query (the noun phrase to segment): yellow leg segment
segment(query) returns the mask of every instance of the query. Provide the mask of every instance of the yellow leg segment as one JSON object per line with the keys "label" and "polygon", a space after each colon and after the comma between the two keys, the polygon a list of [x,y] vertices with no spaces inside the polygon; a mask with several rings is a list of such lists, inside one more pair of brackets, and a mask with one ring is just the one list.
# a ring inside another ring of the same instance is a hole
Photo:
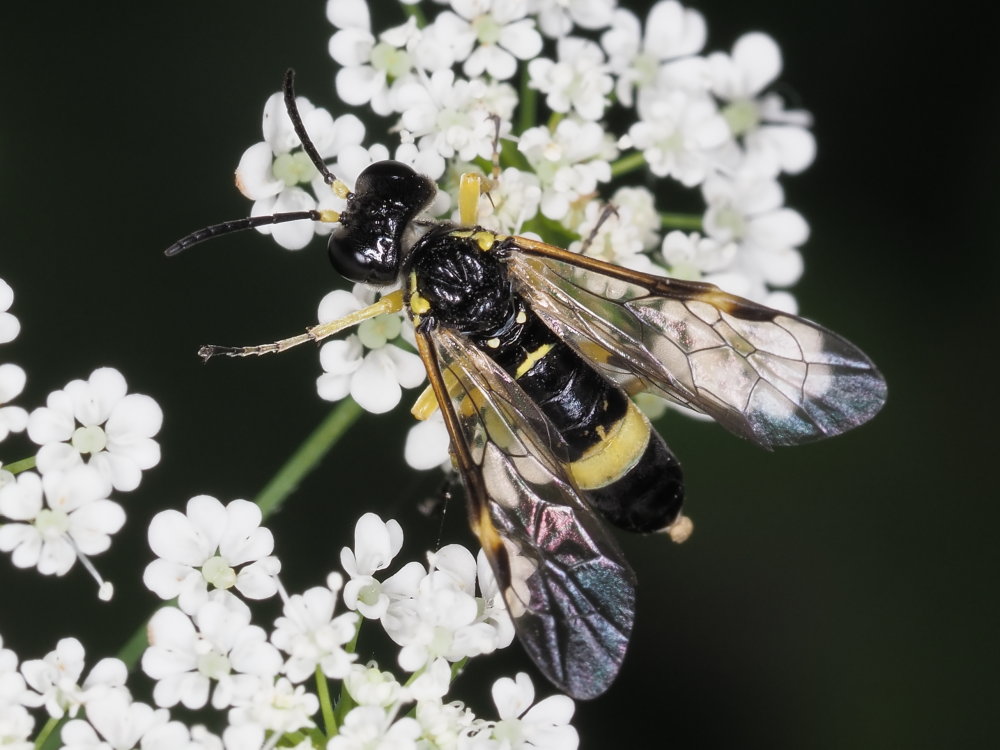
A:
{"label": "yellow leg segment", "polygon": [[460,223],[464,226],[471,227],[476,225],[478,214],[478,204],[480,195],[488,191],[490,183],[484,176],[478,173],[469,172],[461,174],[459,190],[459,201]]}
{"label": "yellow leg segment", "polygon": [[256,356],[281,352],[308,341],[318,342],[345,329],[382,314],[399,312],[403,307],[403,294],[400,289],[383,297],[372,305],[337,320],[316,325],[307,329],[305,333],[275,342],[261,345],[244,347],[231,347],[212,345],[203,346],[199,351],[199,355],[205,360],[217,355],[233,357]]}

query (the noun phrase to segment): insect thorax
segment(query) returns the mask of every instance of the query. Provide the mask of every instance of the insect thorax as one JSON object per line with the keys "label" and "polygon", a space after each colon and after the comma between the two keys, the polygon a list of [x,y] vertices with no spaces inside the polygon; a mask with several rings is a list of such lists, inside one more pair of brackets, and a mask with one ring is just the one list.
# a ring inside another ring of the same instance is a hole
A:
{"label": "insect thorax", "polygon": [[434,323],[475,338],[492,335],[517,315],[518,298],[513,290],[499,249],[500,241],[495,235],[479,230],[457,230],[452,227],[442,226],[432,230],[419,239],[411,250],[407,261],[409,286],[407,297],[413,318],[431,317]]}

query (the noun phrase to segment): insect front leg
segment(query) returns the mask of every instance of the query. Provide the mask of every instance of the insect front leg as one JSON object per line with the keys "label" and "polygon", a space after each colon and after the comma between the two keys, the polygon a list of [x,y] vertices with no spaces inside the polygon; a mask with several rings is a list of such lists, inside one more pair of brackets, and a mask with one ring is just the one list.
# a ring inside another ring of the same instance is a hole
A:
{"label": "insect front leg", "polygon": [[383,297],[372,305],[336,320],[310,327],[302,334],[263,345],[236,347],[213,345],[207,345],[200,348],[198,354],[205,361],[216,355],[232,357],[258,356],[266,354],[278,353],[308,341],[318,342],[345,329],[382,314],[397,313],[403,309],[403,295],[400,289]]}

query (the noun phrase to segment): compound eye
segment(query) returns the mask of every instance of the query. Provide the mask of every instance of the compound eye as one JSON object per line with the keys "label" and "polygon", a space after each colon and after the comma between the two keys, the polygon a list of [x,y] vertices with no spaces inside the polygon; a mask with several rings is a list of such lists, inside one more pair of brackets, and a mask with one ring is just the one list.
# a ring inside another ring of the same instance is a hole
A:
{"label": "compound eye", "polygon": [[349,281],[381,286],[391,284],[396,280],[399,270],[398,250],[389,238],[377,236],[359,238],[356,232],[347,231],[342,226],[331,235],[328,246],[328,252],[331,263],[336,271]]}

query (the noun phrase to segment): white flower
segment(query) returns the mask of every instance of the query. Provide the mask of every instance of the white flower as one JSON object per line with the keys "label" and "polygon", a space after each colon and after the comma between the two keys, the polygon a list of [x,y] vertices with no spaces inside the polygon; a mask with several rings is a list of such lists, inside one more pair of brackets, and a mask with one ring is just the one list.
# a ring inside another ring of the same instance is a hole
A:
{"label": "white flower", "polygon": [[62,750],[130,750],[138,746],[143,737],[157,727],[166,724],[168,720],[168,711],[161,709],[155,709],[143,703],[132,702],[126,690],[109,691],[87,704],[87,720],[75,719],[70,721],[61,729]]}
{"label": "white flower", "polygon": [[463,747],[460,738],[474,726],[475,715],[459,701],[443,704],[438,700],[424,700],[417,703],[415,717],[421,727],[421,737],[430,742],[433,748],[450,748]]}
{"label": "white flower", "polygon": [[[226,750],[261,750],[265,740],[265,731],[263,727],[257,724],[229,725],[223,732],[223,743]],[[312,750],[311,742],[304,750]],[[297,745],[296,750],[301,746]]]}
{"label": "white flower", "polygon": [[672,176],[686,186],[694,186],[704,181],[717,161],[716,154],[728,143],[731,136],[725,121],[720,115],[714,102],[707,96],[695,94],[680,89],[648,88],[640,92],[637,109],[640,119],[629,128],[629,136],[634,146],[642,152],[653,174],[661,177]]}
{"label": "white flower", "polygon": [[745,167],[764,177],[772,177],[783,171],[794,174],[802,171],[812,163],[816,149],[815,139],[807,128],[811,123],[811,116],[805,111],[786,111],[781,97],[775,94],[761,96],[761,92],[780,75],[782,64],[780,50],[772,38],[766,34],[755,32],[741,36],[735,44],[731,55],[719,52],[708,56],[708,68],[712,92],[726,103],[721,111],[735,137],[741,137],[745,153]]}
{"label": "white flower", "polygon": [[408,681],[405,687],[405,694],[408,700],[414,700],[420,702],[433,701],[440,701],[448,693],[452,677],[451,665],[444,657],[436,657]]}
{"label": "white flower", "polygon": [[610,69],[617,75],[616,93],[623,106],[632,106],[634,88],[643,88],[655,82],[659,67],[666,61],[693,55],[702,49],[706,36],[705,18],[697,11],[686,8],[674,0],[660,0],[649,10],[644,32],[638,18],[629,10],[621,8],[615,10],[611,28],[602,34],[601,43],[608,55]]}
{"label": "white flower", "polygon": [[495,577],[484,550],[480,549],[477,554],[476,559],[477,580],[480,593],[480,611],[479,620],[490,625],[494,630],[494,636],[497,648],[504,648],[510,645],[515,635],[514,625]]}
{"label": "white flower", "polygon": [[449,460],[450,438],[439,409],[427,419],[418,422],[409,429],[404,446],[404,459],[410,467],[419,470],[429,470],[446,464]]}
{"label": "white flower", "polygon": [[387,633],[401,648],[398,660],[403,669],[414,672],[441,657],[451,662],[492,651],[509,643],[514,631],[496,627],[495,611],[486,607],[484,601],[475,596],[476,563],[471,553],[461,545],[447,545],[430,556],[432,567],[418,582],[411,595],[392,598],[382,621]]}
{"label": "white flower", "polygon": [[476,744],[475,747],[517,750],[521,748],[544,748],[548,750],[575,750],[579,744],[579,738],[575,729],[569,723],[574,711],[574,702],[566,695],[553,695],[532,706],[534,699],[534,688],[528,675],[522,672],[517,674],[515,680],[501,678],[494,683],[492,693],[500,719],[482,731],[492,742],[485,744]]}
{"label": "white flower", "polygon": [[[251,216],[326,208],[326,202],[333,203],[333,195],[323,182],[311,160],[303,150],[287,112],[282,93],[276,93],[269,98],[264,107],[262,127],[264,140],[251,146],[243,153],[236,171],[236,185],[246,197],[255,201],[251,210]],[[296,97],[296,103],[306,130],[322,158],[331,159],[345,146],[359,144],[364,136],[364,127],[358,118],[350,114],[334,119],[326,109],[316,107],[303,97]],[[329,226],[321,222],[296,221],[258,227],[258,231],[272,236],[279,245],[287,249],[296,250],[305,247],[317,231],[329,232]],[[312,186],[316,195],[321,196],[320,203],[301,185]]]}
{"label": "white flower", "polygon": [[20,330],[20,324],[17,318],[12,314],[6,311],[12,306],[14,296],[12,288],[0,277],[0,344],[7,343],[16,338]]}
{"label": "white flower", "polygon": [[579,217],[573,214],[573,210],[582,210],[580,204],[597,190],[598,184],[611,180],[611,168],[608,160],[616,155],[616,149],[603,127],[596,123],[567,118],[559,122],[554,131],[542,126],[527,129],[520,137],[518,147],[538,176],[542,192],[540,207],[542,214],[549,218],[563,221],[567,225],[573,226],[579,222]]}
{"label": "white flower", "polygon": [[[629,265],[632,260],[655,245],[659,239],[660,218],[655,208],[653,195],[645,188],[624,187],[616,191],[609,202],[615,212],[605,216],[608,205],[595,201],[586,204],[584,221],[577,230],[580,236],[591,240],[585,251],[587,255],[620,265]],[[583,251],[583,240],[571,244],[568,249],[577,252]],[[597,234],[593,234],[596,226]]]}
{"label": "white flower", "polygon": [[28,413],[21,407],[6,405],[19,395],[23,389],[26,381],[26,374],[22,368],[14,364],[0,364],[0,441],[4,440],[9,434],[23,431],[28,424]]}
{"label": "white flower", "polygon": [[[731,292],[762,301],[766,294],[766,286],[788,286],[798,280],[803,268],[801,256],[797,248],[808,239],[808,225],[799,213],[783,206],[784,198],[780,185],[776,181],[751,174],[731,176],[714,175],[701,187],[708,207],[704,219],[704,227],[707,235],[722,243],[737,242],[739,251],[727,277],[707,275],[706,280],[716,283]],[[739,288],[729,285],[735,275],[745,279],[746,288]]]}
{"label": "white flower", "polygon": [[[403,321],[400,314],[383,314],[362,323],[355,334],[325,343],[320,350],[320,362],[324,372],[317,380],[317,389],[321,398],[331,401],[339,400],[350,394],[361,407],[373,413],[388,412],[400,402],[403,388],[413,388],[423,383],[426,373],[419,356],[392,343],[403,331]],[[355,285],[354,293],[338,290],[329,293],[320,301],[319,320],[323,323],[338,319],[363,308],[374,301],[374,292],[362,285]]]}
{"label": "white flower", "polygon": [[263,683],[255,690],[247,703],[229,710],[229,719],[234,725],[251,724],[258,725],[279,735],[316,726],[310,717],[319,709],[319,702],[316,696],[307,692],[303,685],[295,686],[287,678],[278,678],[273,684]]}
{"label": "white flower", "polygon": [[420,726],[414,718],[405,717],[394,721],[383,709],[373,706],[356,706],[345,716],[340,728],[340,733],[329,741],[326,746],[327,750],[416,750],[417,746],[416,741],[420,734]]}
{"label": "white flower", "polygon": [[575,112],[584,120],[597,121],[602,118],[607,101],[607,95],[613,90],[614,82],[608,71],[603,52],[597,44],[589,40],[573,37],[565,37],[558,40],[556,62],[546,58],[536,58],[528,64],[531,86],[546,94],[546,103],[554,112],[563,113]]}
{"label": "white flower", "polygon": [[313,676],[318,666],[328,678],[341,679],[347,674],[357,654],[345,652],[343,646],[354,637],[359,616],[350,612],[333,617],[342,580],[335,572],[327,578],[327,587],[314,587],[299,595],[293,595],[288,598],[283,609],[284,616],[277,618],[270,642],[289,655],[284,667],[284,672],[292,682],[299,683]]}
{"label": "white flower", "polygon": [[180,703],[189,708],[201,708],[207,701],[211,682],[216,682],[211,704],[218,709],[245,703],[266,684],[270,684],[281,668],[282,659],[276,648],[267,642],[267,633],[261,628],[250,624],[250,610],[244,603],[230,595],[212,599],[201,606],[194,616],[194,621],[177,608],[165,607],[156,612],[147,626],[150,643],[142,658],[142,669],[157,682],[152,696],[158,706],[169,707]]}
{"label": "white flower", "polygon": [[418,142],[421,149],[432,149],[444,157],[470,161],[476,157],[491,159],[497,132],[495,116],[501,120],[501,138],[509,132],[510,120],[517,102],[517,96],[510,84],[486,81],[478,78],[470,80],[456,77],[451,69],[437,70],[428,77],[413,78],[401,83],[395,94],[395,107],[401,114],[400,123]]}
{"label": "white flower", "polygon": [[661,247],[661,254],[668,268],[670,277],[691,280],[700,280],[704,275],[727,270],[736,259],[738,248],[735,242],[721,242],[711,237],[705,237],[696,232],[690,233],[675,230],[670,232],[664,237]]}
{"label": "white flower", "polygon": [[[3,639],[0,635],[0,707],[13,705],[30,706],[34,707],[40,705],[43,701],[43,697],[27,688],[24,677],[18,671],[18,658],[15,652],[3,647]],[[10,720],[17,724],[16,718],[21,715],[10,714]],[[5,737],[4,733],[0,730],[0,738]]]}
{"label": "white flower", "polygon": [[46,709],[51,717],[76,716],[81,706],[87,705],[88,714],[91,699],[106,693],[122,690],[127,676],[127,668],[123,662],[115,658],[104,658],[97,662],[84,681],[80,682],[84,666],[84,648],[76,638],[63,638],[57,644],[57,648],[41,659],[28,660],[23,663],[21,669],[27,683],[42,696]]}
{"label": "white flower", "polygon": [[[203,726],[188,727],[179,721],[174,720],[153,726],[143,735],[141,743],[141,750],[223,750],[223,743],[221,739],[210,732]],[[244,745],[238,750],[250,750],[250,746]]]}
{"label": "white flower", "polygon": [[344,679],[344,685],[348,692],[357,704],[375,706],[387,708],[400,700],[403,688],[391,672],[380,670],[374,661],[366,665],[353,664]]}
{"label": "white flower", "polygon": [[212,496],[200,495],[188,500],[185,515],[175,510],[162,511],[155,516],[149,526],[148,537],[150,547],[159,558],[148,565],[143,575],[144,585],[163,599],[178,597],[178,606],[191,615],[207,600],[209,588],[225,590],[234,588],[247,598],[260,599],[272,596],[277,590],[276,576],[280,569],[280,561],[270,554],[274,546],[273,536],[269,530],[260,526],[261,512],[258,506],[245,500],[234,500],[225,506]]}
{"label": "white flower", "polygon": [[0,528],[0,550],[12,553],[12,561],[18,568],[37,567],[40,573],[47,575],[63,575],[70,569],[78,555],[95,555],[105,551],[110,545],[110,535],[120,530],[126,518],[121,506],[107,498],[111,488],[98,471],[88,466],[78,466],[68,471],[48,474],[41,478],[33,472],[23,472],[0,489],[0,514],[11,520]]}
{"label": "white flower", "polygon": [[470,78],[481,76],[484,72],[499,80],[510,79],[517,71],[517,60],[531,60],[542,51],[542,37],[535,28],[533,20],[525,18],[527,11],[527,0],[450,0],[455,13],[446,10],[435,19],[435,25],[447,25],[458,60],[464,60],[463,71]]}
{"label": "white flower", "polygon": [[342,548],[340,556],[341,565],[350,578],[344,590],[345,603],[351,609],[355,609],[369,619],[381,618],[389,604],[389,597],[373,574],[388,567],[401,548],[403,540],[402,529],[396,520],[383,521],[375,513],[366,513],[358,521],[355,527],[355,545],[353,550],[346,547]]}
{"label": "white flower", "polygon": [[33,750],[35,744],[29,738],[34,727],[34,717],[21,705],[0,702],[0,745],[6,750]]}
{"label": "white flower", "polygon": [[[336,76],[337,95],[348,105],[357,106],[370,103],[373,112],[380,115],[389,115],[394,109],[392,98],[393,84],[408,78],[413,69],[413,60],[406,47],[414,41],[415,25],[412,21],[403,26],[388,30],[377,38],[371,33],[370,13],[367,0],[329,0],[326,7],[328,20],[339,30],[330,38],[329,54],[341,67]],[[452,59],[446,58],[430,64],[450,67]]]}
{"label": "white flower", "polygon": [[574,24],[587,29],[598,29],[608,25],[611,21],[616,0],[531,0],[531,11],[537,15],[539,26],[545,35],[553,38],[562,37],[569,33]]}
{"label": "white flower", "polygon": [[63,389],[48,394],[47,406],[36,409],[29,415],[28,434],[31,440],[41,446],[37,456],[37,467],[42,474],[54,471],[65,471],[84,462],[83,455],[90,455],[87,463],[98,469],[118,491],[133,491],[140,482],[141,472],[155,466],[160,460],[159,444],[153,439],[162,425],[162,410],[151,397],[141,394],[128,394],[126,381],[118,369],[97,368],[87,381],[73,380]]}

